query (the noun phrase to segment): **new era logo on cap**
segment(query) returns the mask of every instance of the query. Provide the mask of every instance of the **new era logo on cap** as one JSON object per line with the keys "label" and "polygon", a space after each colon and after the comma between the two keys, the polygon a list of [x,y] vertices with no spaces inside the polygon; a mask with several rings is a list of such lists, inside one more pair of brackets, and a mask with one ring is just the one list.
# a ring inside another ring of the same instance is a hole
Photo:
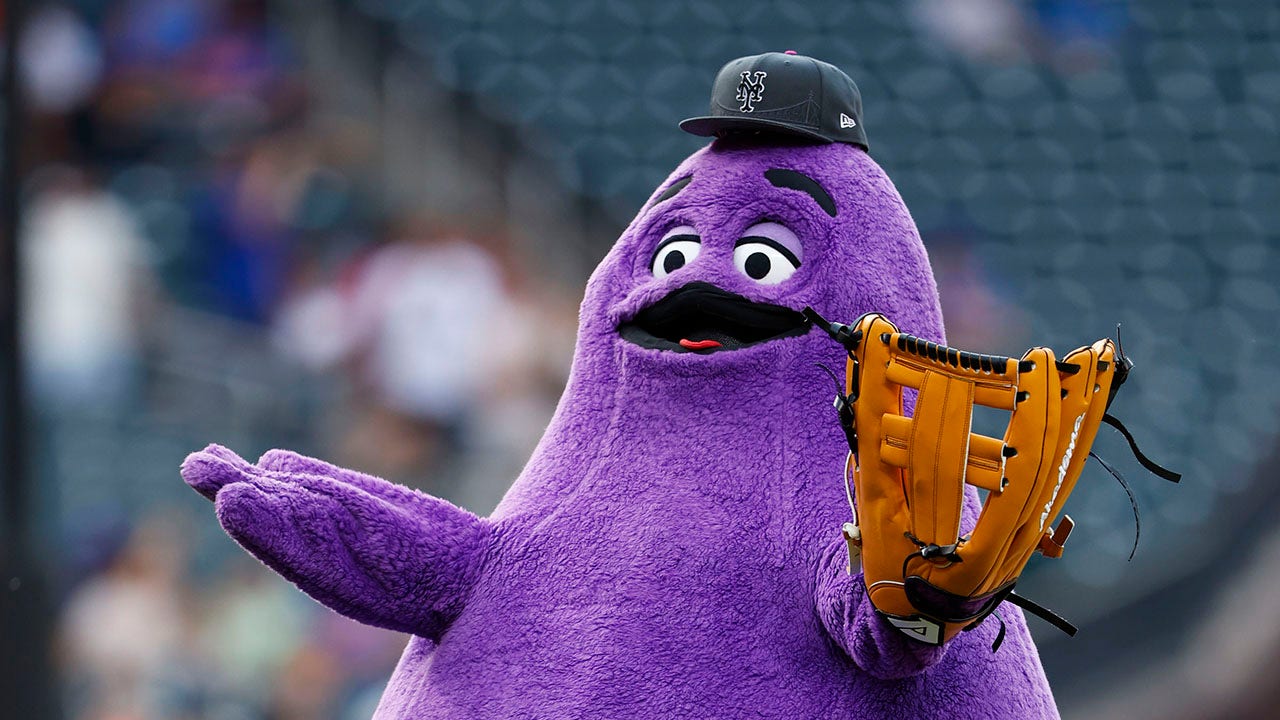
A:
{"label": "new era logo on cap", "polygon": [[831,64],[789,51],[785,53],[773,52],[738,58],[724,65],[717,75],[712,90],[709,115],[684,120],[680,125],[683,130],[698,135],[719,137],[734,134],[789,137],[824,143],[838,142],[852,144],[867,150],[867,139],[862,123],[862,105],[859,90],[849,76]]}

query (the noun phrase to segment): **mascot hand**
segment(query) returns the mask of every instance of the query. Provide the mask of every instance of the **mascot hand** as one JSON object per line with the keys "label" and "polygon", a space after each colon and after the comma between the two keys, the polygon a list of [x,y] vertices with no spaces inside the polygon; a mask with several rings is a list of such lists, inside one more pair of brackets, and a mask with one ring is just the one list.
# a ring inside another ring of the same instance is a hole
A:
{"label": "mascot hand", "polygon": [[819,563],[816,590],[816,601],[818,613],[829,635],[849,656],[862,671],[882,680],[895,680],[919,674],[941,660],[947,648],[917,642],[886,623],[868,598],[862,572],[849,573],[847,547],[844,539],[835,539],[825,550]]}
{"label": "mascot hand", "polygon": [[240,545],[318,601],[336,611],[364,623],[436,639],[459,614],[483,563],[492,528],[483,520],[443,500],[369,476],[281,450],[270,451],[254,466],[226,448],[212,445],[187,457],[182,466],[183,479],[197,492],[214,501],[219,522]]}

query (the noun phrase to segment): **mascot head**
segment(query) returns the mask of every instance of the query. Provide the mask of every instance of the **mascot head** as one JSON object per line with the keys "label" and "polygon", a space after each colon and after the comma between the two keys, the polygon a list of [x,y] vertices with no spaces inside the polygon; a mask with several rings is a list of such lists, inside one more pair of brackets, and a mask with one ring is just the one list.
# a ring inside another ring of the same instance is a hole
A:
{"label": "mascot head", "polygon": [[[591,276],[584,298],[570,383],[538,454],[499,511],[551,507],[561,495],[533,489],[576,487],[597,472],[587,458],[604,458],[628,468],[608,470],[608,480],[637,498],[652,489],[656,502],[686,513],[678,483],[693,497],[735,498],[779,506],[769,493],[799,492],[805,505],[826,514],[803,525],[814,533],[825,531],[841,504],[836,481],[846,446],[831,406],[832,380],[815,364],[841,368],[845,351],[806,320],[801,311],[809,306],[831,320],[848,322],[871,310],[885,313],[904,331],[939,342],[945,341],[936,287],[921,239],[898,192],[868,153],[856,87],[839,69],[803,56],[773,53],[729,62],[716,80],[710,115],[681,123],[690,132],[717,136],[712,143],[690,156],[658,187]],[[743,478],[775,489],[750,492]]]}
{"label": "mascot head", "polygon": [[722,69],[714,85],[710,115],[683,121],[682,129],[717,139],[685,161],[661,184],[594,273],[584,301],[580,344],[593,355],[647,357],[684,373],[777,371],[788,359],[830,357],[834,348],[821,333],[810,333],[799,310],[810,305],[829,318],[849,321],[870,310],[884,313],[906,331],[942,342],[943,330],[934,280],[917,229],[893,184],[868,153],[857,88],[849,77],[830,64],[789,53],[769,53],[731,61]]}

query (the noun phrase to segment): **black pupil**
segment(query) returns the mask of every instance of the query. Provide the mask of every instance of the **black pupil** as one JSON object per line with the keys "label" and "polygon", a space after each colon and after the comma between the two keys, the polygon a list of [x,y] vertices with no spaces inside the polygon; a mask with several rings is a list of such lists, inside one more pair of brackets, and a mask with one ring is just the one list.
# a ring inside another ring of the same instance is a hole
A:
{"label": "black pupil", "polygon": [[669,273],[685,265],[686,259],[683,253],[679,250],[673,250],[667,253],[663,261],[663,268],[665,272]]}
{"label": "black pupil", "polygon": [[771,262],[768,256],[762,252],[753,252],[747,259],[745,263],[745,270],[747,275],[753,279],[759,280],[767,276],[771,269]]}

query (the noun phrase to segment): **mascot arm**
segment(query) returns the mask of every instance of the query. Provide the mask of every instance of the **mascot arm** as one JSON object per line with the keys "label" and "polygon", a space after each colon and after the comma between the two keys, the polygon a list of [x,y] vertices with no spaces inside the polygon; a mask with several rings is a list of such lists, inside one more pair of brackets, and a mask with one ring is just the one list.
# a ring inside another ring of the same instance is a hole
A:
{"label": "mascot arm", "polygon": [[895,628],[877,614],[867,594],[861,571],[851,574],[848,570],[848,551],[844,539],[840,538],[827,548],[819,563],[816,591],[816,600],[819,616],[830,637],[847,653],[861,670],[877,678],[887,680],[904,678],[924,671],[939,661],[947,651],[945,646],[935,646],[914,640]]}
{"label": "mascot arm", "polygon": [[461,612],[485,557],[491,532],[488,522],[443,500],[389,482],[285,451],[271,450],[254,466],[223,447],[213,445],[188,457],[181,468],[185,482],[215,503],[218,519],[226,531],[249,552],[325,606],[362,623],[413,634],[436,640]]}

